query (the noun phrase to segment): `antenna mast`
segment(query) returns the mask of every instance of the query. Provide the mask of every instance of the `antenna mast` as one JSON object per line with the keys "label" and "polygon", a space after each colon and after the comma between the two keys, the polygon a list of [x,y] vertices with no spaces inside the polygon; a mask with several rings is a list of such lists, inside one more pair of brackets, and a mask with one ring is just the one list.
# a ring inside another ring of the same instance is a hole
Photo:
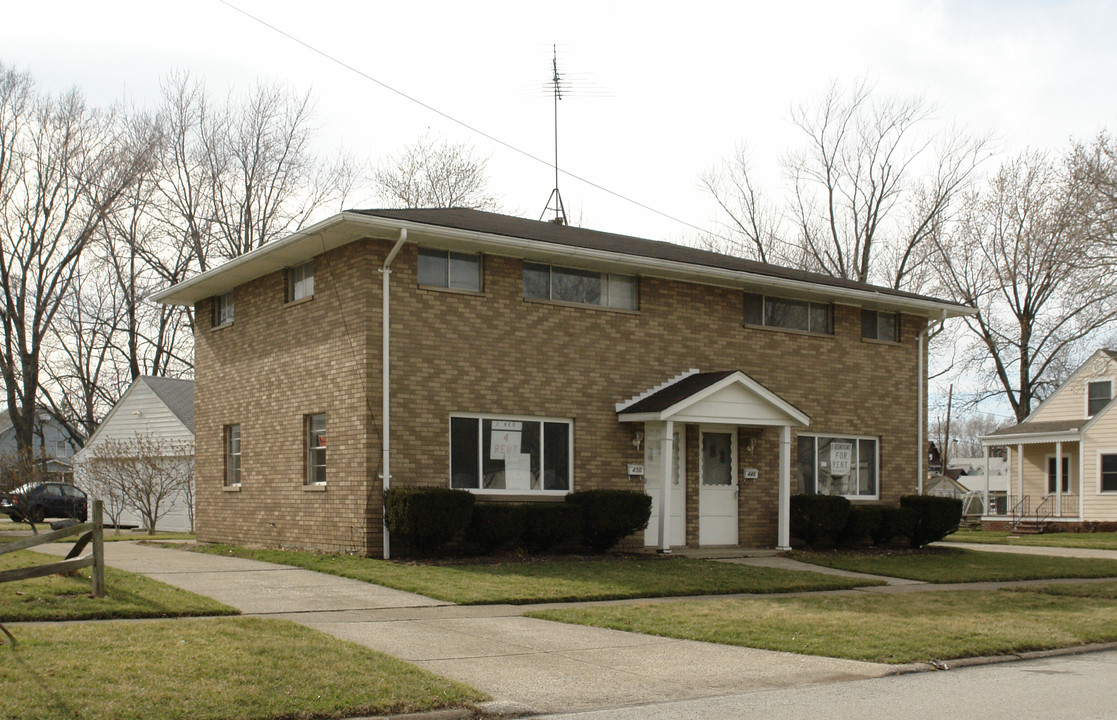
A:
{"label": "antenna mast", "polygon": [[567,219],[559,188],[558,151],[558,103],[562,98],[561,81],[562,77],[559,72],[557,64],[557,46],[553,44],[553,59],[552,63],[553,69],[552,80],[554,107],[554,163],[555,185],[548,199],[547,204],[540,218],[541,221],[548,213],[553,212],[555,216],[549,221],[556,224],[567,225]]}

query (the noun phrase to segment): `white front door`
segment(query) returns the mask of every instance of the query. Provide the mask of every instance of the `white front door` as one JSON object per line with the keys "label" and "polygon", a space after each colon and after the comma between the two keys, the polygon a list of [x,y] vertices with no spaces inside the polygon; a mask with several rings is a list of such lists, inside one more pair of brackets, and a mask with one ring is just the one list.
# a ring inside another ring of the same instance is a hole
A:
{"label": "white front door", "polygon": [[699,545],[737,545],[738,539],[737,433],[735,429],[704,429],[700,431],[699,495]]}
{"label": "white front door", "polygon": [[[646,423],[645,428],[645,491],[652,499],[651,515],[645,533],[645,546],[659,546],[659,520],[660,498],[662,486],[662,441],[665,428],[663,424]],[[673,476],[671,481],[669,545],[674,546],[685,546],[685,486],[682,480],[685,476],[685,447],[682,441],[685,426],[676,425],[674,431],[673,455],[675,459]]]}

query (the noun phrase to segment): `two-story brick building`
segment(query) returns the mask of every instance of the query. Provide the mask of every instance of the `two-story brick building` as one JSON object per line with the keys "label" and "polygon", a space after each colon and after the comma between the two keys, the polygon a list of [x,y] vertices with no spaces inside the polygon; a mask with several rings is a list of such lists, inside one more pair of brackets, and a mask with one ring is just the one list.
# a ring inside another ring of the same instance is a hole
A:
{"label": "two-story brick building", "polygon": [[559,501],[569,491],[596,488],[646,489],[653,497],[654,517],[640,541],[650,546],[788,545],[788,498],[793,491],[843,494],[856,502],[893,502],[920,489],[925,329],[932,323],[967,312],[953,303],[666,243],[469,210],[358,210],[343,213],[161,292],[161,302],[194,305],[196,312],[196,408],[197,532],[199,540],[386,554],[381,497],[384,485],[434,485],[468,489],[482,501]]}

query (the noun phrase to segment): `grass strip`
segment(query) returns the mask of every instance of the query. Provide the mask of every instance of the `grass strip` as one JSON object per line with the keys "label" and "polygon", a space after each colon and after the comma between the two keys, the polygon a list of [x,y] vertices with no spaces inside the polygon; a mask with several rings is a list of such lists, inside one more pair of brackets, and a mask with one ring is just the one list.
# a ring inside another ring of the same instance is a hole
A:
{"label": "grass strip", "polygon": [[793,552],[791,558],[808,563],[851,571],[937,583],[950,583],[1068,578],[1117,577],[1117,560],[1065,558],[965,550],[939,547],[916,552],[900,551],[884,554],[833,552]]}
{"label": "grass strip", "polygon": [[385,655],[285,621],[239,618],[52,626],[24,626],[13,628],[19,642],[15,649],[0,645],[0,687],[4,687],[3,716],[12,720],[112,720],[129,717],[150,720],[273,720],[299,718],[336,718],[410,712],[469,705],[486,698],[481,693]]}
{"label": "grass strip", "polygon": [[[106,598],[92,599],[89,568],[70,575],[56,575],[0,584],[0,622],[79,620],[121,618],[146,618],[238,614],[235,609],[211,599],[135,574],[106,567]],[[0,556],[0,570],[57,562],[60,558],[31,551],[19,551]]]}
{"label": "grass strip", "polygon": [[508,562],[448,564],[404,563],[344,555],[281,550],[253,550],[235,546],[200,545],[198,551],[289,565],[372,583],[459,604],[517,604],[716,594],[793,592],[843,589],[882,583],[813,573],[684,558],[620,557],[586,559],[555,559]]}
{"label": "grass strip", "polygon": [[900,663],[1007,654],[1117,640],[1113,594],[1117,592],[1117,583],[1101,588],[1096,584],[1064,585],[984,591],[951,591],[896,594],[857,593],[851,595],[732,599],[550,610],[527,613],[532,617],[668,637],[873,662]]}
{"label": "grass strip", "polygon": [[945,542],[955,542],[1014,545],[1044,547],[1058,547],[1117,550],[1117,532],[1059,533],[1051,533],[1011,537],[1009,532],[962,529],[945,538]]}

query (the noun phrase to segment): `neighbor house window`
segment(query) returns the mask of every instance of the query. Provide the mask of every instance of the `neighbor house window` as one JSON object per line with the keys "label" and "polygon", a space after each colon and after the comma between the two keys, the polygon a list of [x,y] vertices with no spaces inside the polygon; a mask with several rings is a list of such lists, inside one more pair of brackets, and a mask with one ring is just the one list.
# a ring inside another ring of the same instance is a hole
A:
{"label": "neighbor house window", "polygon": [[214,327],[219,327],[232,324],[234,319],[234,296],[232,291],[220,295],[215,297]]}
{"label": "neighbor house window", "polygon": [[[1055,494],[1057,485],[1056,472],[1056,457],[1047,457],[1048,475],[1048,481],[1047,490],[1049,494]],[[1062,456],[1062,493],[1068,493],[1070,489],[1070,456]]]}
{"label": "neighbor house window", "polygon": [[832,334],[832,313],[831,304],[771,297],[753,293],[744,293],[744,324],[749,325],[786,329],[819,334]]}
{"label": "neighbor house window", "polygon": [[417,268],[418,284],[427,286],[474,291],[481,291],[481,263],[479,254],[473,254],[420,248],[418,252],[418,264]]}
{"label": "neighbor house window", "polygon": [[523,273],[523,295],[528,298],[601,306],[618,309],[636,310],[638,301],[637,280],[635,276],[568,268],[525,262]]}
{"label": "neighbor house window", "polygon": [[1100,492],[1107,493],[1117,493],[1117,454],[1101,454],[1099,457],[1100,481]]}
{"label": "neighbor house window", "polygon": [[326,413],[308,415],[305,420],[307,453],[306,460],[306,483],[310,485],[320,485],[326,483]]}
{"label": "neighbor house window", "polygon": [[800,435],[798,439],[798,493],[839,495],[851,498],[876,498],[878,494],[878,442],[876,438],[845,436]]}
{"label": "neighbor house window", "polygon": [[572,420],[564,419],[454,415],[450,419],[450,483],[453,488],[500,493],[565,493],[571,490],[572,443]]}
{"label": "neighbor house window", "polygon": [[1112,398],[1112,382],[1111,380],[1089,382],[1087,386],[1087,416],[1092,417],[1102,410],[1109,402]]}
{"label": "neighbor house window", "polygon": [[224,427],[225,463],[225,486],[239,486],[241,482],[241,443],[240,424],[230,425]]}
{"label": "neighbor house window", "polygon": [[869,310],[861,310],[862,339],[899,342],[899,313],[894,313]]}
{"label": "neighbor house window", "polygon": [[314,293],[314,262],[311,261],[288,269],[288,284],[287,293],[288,301],[292,302],[312,297]]}

